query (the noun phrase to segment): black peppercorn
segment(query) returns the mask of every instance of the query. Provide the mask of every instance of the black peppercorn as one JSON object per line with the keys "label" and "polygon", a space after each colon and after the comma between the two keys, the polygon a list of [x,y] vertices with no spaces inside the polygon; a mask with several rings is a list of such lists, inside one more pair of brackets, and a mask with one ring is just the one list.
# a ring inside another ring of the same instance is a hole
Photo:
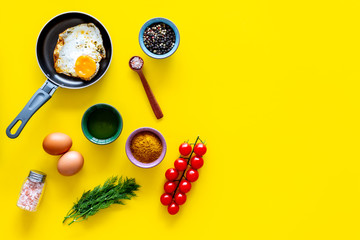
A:
{"label": "black peppercorn", "polygon": [[168,25],[164,23],[155,23],[150,26],[146,28],[143,35],[143,39],[145,47],[151,52],[158,55],[166,54],[167,53],[174,47],[176,38],[175,33],[172,28]]}

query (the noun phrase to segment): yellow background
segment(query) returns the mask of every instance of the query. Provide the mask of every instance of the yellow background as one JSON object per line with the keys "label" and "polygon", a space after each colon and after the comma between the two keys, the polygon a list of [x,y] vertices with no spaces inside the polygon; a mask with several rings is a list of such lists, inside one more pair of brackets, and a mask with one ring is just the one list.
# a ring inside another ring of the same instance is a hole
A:
{"label": "yellow background", "polygon": [[[85,1],[63,0],[59,1],[6,1],[1,3],[0,12],[1,27],[0,40],[0,168],[1,196],[0,239],[204,239],[211,238],[236,239],[359,239],[360,194],[359,61],[359,1],[218,1]],[[6,137],[5,129],[45,80],[36,60],[35,47],[37,37],[44,24],[54,16],[67,11],[81,11],[91,14],[102,22],[111,34],[114,50],[111,66],[105,77],[93,86],[79,90],[58,89],[50,100],[34,115],[18,138],[13,140]],[[193,140],[199,135],[208,142],[208,150],[199,180],[195,183],[178,215],[170,216],[159,201],[165,180],[164,173],[178,156],[178,145],[185,140]],[[86,221],[68,226],[61,223],[63,218],[74,202],[85,190],[91,189],[113,175],[135,177],[141,188],[136,198],[126,202],[126,206],[113,206],[100,212]],[[91,143],[83,136],[80,125],[82,115],[89,106],[102,102],[111,104],[119,110],[124,120],[124,129],[118,140],[108,146],[98,146]],[[166,60],[151,59],[144,54],[138,44],[138,33],[143,23],[151,18],[160,16],[171,19],[179,28],[181,39],[178,51]],[[131,131],[144,126],[153,127],[162,132],[168,144],[168,150],[164,162],[152,169],[141,169],[131,164],[125,154],[125,142]],[[85,166],[78,175],[63,178],[56,170],[57,157],[46,154],[41,147],[42,139],[50,132],[65,132],[73,138],[73,149],[84,154]],[[37,169],[48,173],[47,187],[38,212],[29,214],[16,207],[19,190],[30,169]],[[145,59],[144,72],[164,113],[164,119],[156,120],[137,75],[128,68],[128,61],[132,55],[140,55]]]}

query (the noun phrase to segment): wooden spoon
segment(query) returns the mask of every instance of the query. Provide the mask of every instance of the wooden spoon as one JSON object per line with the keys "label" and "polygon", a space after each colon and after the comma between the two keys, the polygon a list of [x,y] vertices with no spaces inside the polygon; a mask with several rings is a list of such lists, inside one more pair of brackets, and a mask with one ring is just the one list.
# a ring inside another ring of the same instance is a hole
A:
{"label": "wooden spoon", "polygon": [[154,113],[157,119],[161,119],[163,116],[163,114],[158,103],[155,98],[154,94],[153,94],[149,85],[142,71],[142,68],[144,64],[144,62],[142,58],[138,56],[133,56],[129,61],[129,65],[131,69],[137,72],[141,80],[143,86],[147,95],[148,99],[150,103]]}

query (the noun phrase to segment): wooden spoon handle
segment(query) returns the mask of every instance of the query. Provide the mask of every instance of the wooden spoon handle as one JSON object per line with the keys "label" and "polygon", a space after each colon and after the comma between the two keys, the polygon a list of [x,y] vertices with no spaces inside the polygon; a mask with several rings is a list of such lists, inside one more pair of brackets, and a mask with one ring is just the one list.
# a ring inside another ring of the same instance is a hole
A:
{"label": "wooden spoon handle", "polygon": [[149,85],[145,77],[142,72],[143,71],[138,71],[138,73],[139,75],[144,88],[154,113],[158,120],[159,119],[163,117],[163,114],[161,109],[158,103],[155,98],[154,94],[153,94]]}

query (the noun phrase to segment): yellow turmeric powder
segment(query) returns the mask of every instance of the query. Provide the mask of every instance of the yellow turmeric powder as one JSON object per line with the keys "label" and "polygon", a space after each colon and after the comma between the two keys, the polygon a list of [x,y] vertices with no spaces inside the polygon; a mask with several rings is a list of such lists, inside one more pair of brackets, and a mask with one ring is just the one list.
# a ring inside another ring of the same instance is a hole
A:
{"label": "yellow turmeric powder", "polygon": [[147,131],[145,132],[141,132],[135,135],[132,140],[130,146],[131,151],[134,157],[139,161],[145,163],[150,163],[156,160],[160,157],[162,150],[163,147],[161,141],[154,133]]}

